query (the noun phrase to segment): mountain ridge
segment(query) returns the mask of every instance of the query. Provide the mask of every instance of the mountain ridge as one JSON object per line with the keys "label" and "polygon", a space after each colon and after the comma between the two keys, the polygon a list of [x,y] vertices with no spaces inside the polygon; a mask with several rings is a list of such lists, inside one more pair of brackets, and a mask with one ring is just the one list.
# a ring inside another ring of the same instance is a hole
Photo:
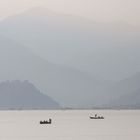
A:
{"label": "mountain ridge", "polygon": [[[123,25],[120,29],[120,23],[114,24],[107,23],[103,24],[95,23],[94,22],[76,17],[59,15],[53,16],[41,13],[41,15],[37,15],[38,12],[35,9],[35,14],[30,13],[30,11],[26,11],[21,14],[6,19],[0,22],[0,26],[1,34],[5,35],[22,44],[28,47],[38,55],[42,57],[52,63],[66,65],[80,70],[88,73],[91,75],[99,77],[106,80],[118,80],[123,79],[135,73],[140,69],[139,65],[137,65],[139,57],[140,48],[138,47],[140,44],[139,38],[140,32],[131,26],[127,25]],[[129,57],[133,55],[133,58]],[[104,71],[101,70],[104,69]]]}
{"label": "mountain ridge", "polygon": [[[138,89],[139,77],[138,80],[128,79],[120,81],[120,79],[124,79],[140,70],[139,60],[140,48],[140,40],[139,36],[140,32],[135,30],[130,26],[124,29],[120,28],[114,28],[117,26],[111,25],[103,25],[84,22],[80,19],[71,18],[63,16],[60,18],[61,14],[58,18],[46,15],[39,16],[33,15],[27,12],[27,14],[22,14],[0,22],[0,29],[2,35],[6,36],[24,46],[29,47],[31,51],[35,52],[37,55],[23,49],[19,50],[18,44],[13,44],[7,40],[0,44],[1,53],[0,54],[1,71],[0,76],[2,80],[10,79],[28,79],[36,85],[44,93],[46,93],[58,101],[64,106],[85,107],[92,107],[98,105],[103,105],[113,99],[113,100],[126,94],[128,95],[130,90],[133,92]],[[118,81],[106,88],[107,80]],[[102,79],[108,79],[101,81],[97,81],[98,77]],[[43,58],[45,59],[39,59],[39,57]],[[97,78],[94,78],[95,75]]]}
{"label": "mountain ridge", "polygon": [[79,72],[79,70],[76,70],[72,68],[70,68],[66,66],[56,65],[45,60],[39,57],[33,53],[29,50],[24,48],[22,45],[18,44],[13,41],[9,41],[8,39],[1,36],[0,39],[0,60],[1,68],[0,77],[0,81],[11,80],[9,81],[18,79],[20,80],[24,80],[28,79],[30,81],[44,93],[46,93],[51,97],[59,102],[63,106],[88,106],[91,104],[93,104],[92,99],[94,99],[95,94],[94,93],[100,86],[104,86],[102,82],[98,81],[93,77],[83,72]]}
{"label": "mountain ridge", "polygon": [[23,109],[21,110],[26,109],[59,109],[60,107],[60,105],[55,101],[51,98],[45,94],[41,93],[33,84],[26,80],[25,81],[15,80],[13,81],[9,81],[1,82],[0,85],[0,109]]}

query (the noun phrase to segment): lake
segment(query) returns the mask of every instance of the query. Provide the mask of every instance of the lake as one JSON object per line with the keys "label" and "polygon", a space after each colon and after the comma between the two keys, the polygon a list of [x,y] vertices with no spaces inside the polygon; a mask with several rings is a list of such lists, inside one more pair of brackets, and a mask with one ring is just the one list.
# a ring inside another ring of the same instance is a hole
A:
{"label": "lake", "polygon": [[[0,111],[0,140],[140,140],[140,111],[128,110],[124,111],[96,110],[54,110],[42,111],[36,110],[38,111]],[[90,116],[97,114],[105,117],[105,119],[101,120],[95,120],[89,119],[89,115]],[[42,125],[38,122],[42,121],[47,120],[50,118],[52,119],[52,124],[42,124]]]}

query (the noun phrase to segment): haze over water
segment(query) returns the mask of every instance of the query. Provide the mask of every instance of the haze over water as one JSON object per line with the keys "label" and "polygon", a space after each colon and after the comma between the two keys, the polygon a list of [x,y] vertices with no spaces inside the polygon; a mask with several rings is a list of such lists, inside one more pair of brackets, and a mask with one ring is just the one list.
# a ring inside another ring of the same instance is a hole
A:
{"label": "haze over water", "polygon": [[[105,111],[89,110],[80,110],[68,111],[66,110],[62,111],[58,111],[55,110],[51,111],[1,111],[0,114],[0,139],[3,140],[47,140],[45,139],[52,140],[107,140],[139,140],[140,136],[139,132],[140,128],[140,120],[139,122],[140,115],[140,111],[109,111],[103,110]],[[93,120],[89,119],[89,116],[96,114],[94,113],[98,113],[98,115],[102,115],[106,118],[103,120]],[[49,120],[47,119],[52,118],[52,124],[48,125],[41,125],[39,124],[40,120]]]}

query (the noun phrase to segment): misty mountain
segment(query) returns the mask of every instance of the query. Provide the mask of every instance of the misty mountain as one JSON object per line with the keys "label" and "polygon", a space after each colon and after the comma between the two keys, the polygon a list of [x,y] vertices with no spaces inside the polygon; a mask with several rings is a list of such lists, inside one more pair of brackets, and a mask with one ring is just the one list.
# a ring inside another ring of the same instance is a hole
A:
{"label": "misty mountain", "polygon": [[27,48],[7,38],[0,36],[0,65],[1,63],[0,72],[0,81],[11,80],[26,80],[26,79],[30,81],[43,93],[48,95],[58,102],[63,106],[70,106],[77,107],[86,106],[84,107],[92,106],[97,103],[100,99],[100,95],[96,94],[98,90],[105,85],[105,84],[104,80],[103,82],[85,73],[75,69],[64,66],[53,64],[39,57],[33,53]]}
{"label": "misty mountain", "polygon": [[[140,31],[133,26],[122,23],[96,23],[80,17],[63,15],[51,12],[46,9],[38,8],[34,8],[18,15],[10,17],[0,22],[0,28],[1,34],[13,40],[0,37],[0,61],[1,65],[0,80],[13,80],[15,79],[24,80],[28,79],[30,81],[44,93],[46,93],[53,98],[62,104],[62,106],[77,107],[94,107],[98,106],[103,107],[103,105],[109,103],[113,106],[113,101],[134,92],[138,90],[139,75],[119,81],[133,74],[140,71]],[[101,79],[118,80],[119,82],[112,83],[112,86],[108,85],[108,81]]]}
{"label": "misty mountain", "polygon": [[112,102],[106,107],[110,108],[125,109],[140,109],[140,89],[137,90],[130,93],[128,93],[119,97],[118,99],[113,100],[113,102]]}
{"label": "misty mountain", "polygon": [[34,8],[24,12],[18,15],[13,16],[1,21],[0,26],[1,34],[9,37],[16,41],[17,41],[26,46],[30,47],[32,51],[33,51],[40,56],[51,62],[58,64],[66,65],[87,73],[90,75],[96,76],[98,78],[110,80],[120,80],[125,78],[139,71],[140,71],[140,61],[139,63],[140,55],[140,30],[137,28],[132,26],[125,23],[117,22],[119,23],[97,23],[81,17],[66,15],[55,13],[41,7],[39,8]]}
{"label": "misty mountain", "polygon": [[8,81],[0,83],[0,109],[55,109],[60,108],[60,105],[55,101],[53,99],[46,95],[41,93],[34,85],[27,81],[23,81],[23,82],[17,80],[15,81],[10,82]]}
{"label": "misty mountain", "polygon": [[119,109],[123,108],[128,109],[140,109],[140,89],[139,85],[140,81],[140,73],[138,73],[126,79],[122,80],[121,81],[114,84],[110,87],[103,91],[106,93],[108,93],[108,95],[106,96],[110,97],[110,99],[106,105],[104,105],[108,107],[106,108],[115,108]]}
{"label": "misty mountain", "polygon": [[111,88],[110,86],[108,93],[109,91],[111,95],[112,92],[116,94],[116,96],[121,96],[126,94],[126,95],[135,91],[139,90],[140,76],[140,72],[136,73],[136,74],[131,76],[116,83],[112,84]]}

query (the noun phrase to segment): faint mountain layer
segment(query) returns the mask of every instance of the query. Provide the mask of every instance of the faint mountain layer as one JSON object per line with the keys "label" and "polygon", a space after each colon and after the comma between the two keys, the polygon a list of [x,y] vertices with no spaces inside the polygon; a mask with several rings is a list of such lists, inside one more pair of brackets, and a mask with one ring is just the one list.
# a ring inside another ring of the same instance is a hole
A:
{"label": "faint mountain layer", "polygon": [[[99,24],[79,17],[67,16],[53,13],[45,9],[35,8],[21,14],[6,19],[0,23],[0,28],[1,34],[9,37],[23,45],[30,47],[30,49],[46,59],[45,60],[36,56],[27,49],[24,49],[17,44],[7,40],[3,41],[1,38],[1,49],[0,53],[1,71],[0,79],[28,79],[32,82],[44,92],[60,102],[63,106],[86,107],[103,106],[104,104],[123,96],[136,91],[139,89],[139,75],[134,78],[123,80],[108,87],[106,85],[107,81],[103,82],[97,79],[100,77],[111,80],[117,80],[124,79],[124,77],[128,77],[133,74],[140,71],[140,30],[130,25],[120,23],[106,24]],[[56,65],[46,62],[47,59],[58,64]],[[95,74],[97,78],[90,76]],[[60,64],[64,64],[66,66],[58,65]],[[111,103],[111,107],[115,104]]]}
{"label": "faint mountain layer", "polygon": [[55,65],[50,63],[43,59],[35,55],[26,48],[13,41],[6,38],[0,36],[0,65],[1,63],[0,72],[0,81],[20,79],[20,80],[24,80],[28,79],[40,89],[44,93],[52,97],[60,103],[65,107],[99,107],[104,108],[106,104],[110,103],[108,108],[113,108],[117,109],[124,108],[139,108],[139,93],[140,73],[123,80],[108,87],[105,83],[98,80],[87,74],[71,68],[59,65]]}
{"label": "faint mountain layer", "polygon": [[0,27],[1,33],[12,38],[17,41],[28,46],[35,52],[42,57],[49,61],[57,64],[61,64],[76,68],[80,70],[88,73],[94,76],[100,77],[104,79],[115,80],[119,80],[129,76],[135,73],[140,70],[139,53],[140,55],[140,31],[139,29],[125,23],[117,22],[119,23],[98,23],[79,17],[59,14],[55,13],[43,8],[33,8],[23,13],[6,19],[0,23]]}
{"label": "faint mountain layer", "polygon": [[30,81],[44,93],[48,95],[59,102],[62,106],[70,106],[77,107],[92,106],[98,102],[101,96],[97,94],[97,92],[100,88],[104,86],[104,82],[101,82],[95,78],[87,74],[71,68],[59,65],[52,64],[32,53],[31,51],[15,42],[1,36],[0,37],[0,81],[11,80],[26,80],[26,79]]}
{"label": "faint mountain layer", "polygon": [[55,101],[53,99],[46,95],[41,93],[34,85],[27,81],[23,81],[23,82],[16,80],[18,81],[14,81],[10,82],[8,81],[0,83],[0,109],[56,109],[60,108],[60,105]]}
{"label": "faint mountain layer", "polygon": [[113,101],[112,109],[113,108],[128,109],[140,109],[140,89],[137,90],[129,93],[128,93],[124,95]]}
{"label": "faint mountain layer", "polygon": [[108,99],[108,104],[107,102],[104,106],[105,108],[122,109],[140,109],[140,89],[139,85],[140,81],[140,74],[138,71],[138,73],[121,81],[114,84],[108,88],[107,87],[104,91],[109,98]]}

